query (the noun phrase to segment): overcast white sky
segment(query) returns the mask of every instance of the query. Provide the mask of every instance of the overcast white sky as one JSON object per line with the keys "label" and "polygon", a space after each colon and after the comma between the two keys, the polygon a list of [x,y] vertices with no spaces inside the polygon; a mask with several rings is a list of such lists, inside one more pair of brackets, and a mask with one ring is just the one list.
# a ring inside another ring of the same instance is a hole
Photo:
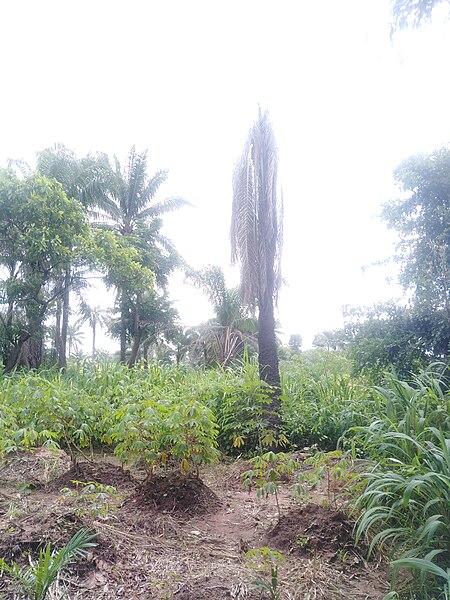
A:
{"label": "overcast white sky", "polygon": [[[390,41],[390,0],[229,0],[225,3],[214,0],[62,0],[2,0],[0,7],[0,57],[2,90],[0,96],[0,165],[10,158],[23,158],[32,163],[36,152],[59,141],[79,153],[102,151],[125,158],[131,146],[150,151],[149,169],[169,168],[169,180],[161,190],[161,197],[179,194],[195,205],[167,218],[166,231],[187,261],[197,268],[209,263],[229,268],[229,231],[232,172],[259,103],[270,111],[280,152],[280,165],[285,204],[285,239],[283,272],[288,284],[280,294],[279,317],[284,334],[301,333],[307,347],[316,332],[342,325],[341,305],[369,304],[399,294],[384,283],[388,272],[380,267],[363,272],[362,267],[389,255],[392,236],[377,219],[381,203],[396,194],[391,174],[397,164],[411,154],[441,146],[450,140],[450,24],[439,19],[417,31],[403,32]],[[207,320],[212,311],[200,292],[182,284],[180,276],[173,281],[171,294],[186,325]],[[236,282],[236,273],[230,272],[230,284]]]}

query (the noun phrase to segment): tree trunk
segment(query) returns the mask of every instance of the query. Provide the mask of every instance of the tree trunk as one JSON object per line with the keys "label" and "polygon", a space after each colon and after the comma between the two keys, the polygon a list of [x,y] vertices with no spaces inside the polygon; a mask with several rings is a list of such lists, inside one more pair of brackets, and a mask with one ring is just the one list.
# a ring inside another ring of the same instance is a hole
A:
{"label": "tree trunk", "polygon": [[5,372],[10,372],[15,369],[18,363],[22,348],[25,343],[30,337],[30,333],[24,333],[20,335],[17,341],[12,349],[9,354],[4,367]]}
{"label": "tree trunk", "polygon": [[145,363],[145,364],[148,368],[149,349],[150,350],[151,343],[149,338],[147,338],[144,343],[143,346],[143,359]]}
{"label": "tree trunk", "polygon": [[92,347],[92,356],[93,360],[95,358],[96,350],[96,324],[95,317],[94,320],[92,322],[92,332],[93,336]]}
{"label": "tree trunk", "polygon": [[5,364],[4,369],[5,372],[11,372],[16,368],[22,366],[27,368],[36,369],[40,367],[42,362],[42,355],[43,341],[39,326],[30,327],[30,331],[21,334],[10,352]]}
{"label": "tree trunk", "polygon": [[41,337],[31,336],[23,343],[17,361],[17,366],[32,369],[37,369],[41,366],[42,360],[42,355],[43,341]]}
{"label": "tree trunk", "polygon": [[258,329],[258,339],[259,349],[258,356],[260,379],[269,385],[271,402],[267,407],[266,419],[268,420],[270,429],[277,430],[281,421],[280,414],[281,404],[280,400],[281,392],[281,385],[279,368],[278,353],[275,332],[275,325],[273,299],[268,293],[262,302],[260,302],[259,310]]}
{"label": "tree trunk", "polygon": [[127,308],[125,298],[125,293],[123,290],[121,293],[121,311],[120,334],[120,362],[125,365],[126,362],[127,336]]}
{"label": "tree trunk", "polygon": [[69,267],[66,271],[64,279],[64,285],[62,297],[62,314],[61,335],[60,352],[58,355],[58,366],[61,368],[66,368],[67,364],[67,338],[69,321],[70,303],[71,270]]}
{"label": "tree trunk", "polygon": [[138,294],[136,301],[134,318],[133,335],[133,344],[130,357],[128,366],[131,368],[135,365],[137,358],[141,340],[142,336],[142,328],[140,322],[140,299]]}
{"label": "tree trunk", "polygon": [[61,326],[62,304],[60,297],[56,303],[55,327],[55,344],[57,361],[59,365],[59,358],[62,352],[61,347],[62,340],[61,339]]}

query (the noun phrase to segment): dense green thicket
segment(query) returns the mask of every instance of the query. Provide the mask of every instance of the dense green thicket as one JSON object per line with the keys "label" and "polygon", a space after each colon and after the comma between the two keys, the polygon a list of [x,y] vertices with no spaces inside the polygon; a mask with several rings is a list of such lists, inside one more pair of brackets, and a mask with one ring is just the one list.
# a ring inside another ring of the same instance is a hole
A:
{"label": "dense green thicket", "polygon": [[[70,368],[64,373],[56,371],[25,372],[3,377],[0,381],[2,400],[0,431],[0,447],[5,451],[40,445],[61,445],[71,451],[88,446],[109,445],[124,457],[123,449],[127,447],[131,457],[139,454],[137,445],[132,451],[126,429],[136,428],[141,434],[161,428],[169,418],[167,411],[177,411],[195,406],[197,411],[205,411],[205,429],[208,420],[212,423],[209,440],[214,448],[217,443],[221,451],[230,454],[248,453],[260,449],[268,426],[268,407],[271,401],[268,387],[260,380],[257,363],[245,360],[239,368],[230,369],[197,370],[187,367],[149,365],[131,370],[117,364],[87,365],[81,368]],[[349,427],[368,423],[374,406],[366,401],[370,395],[362,381],[351,379],[349,362],[341,356],[319,351],[305,354],[285,363],[283,370],[283,431],[294,448],[315,445],[325,449],[335,448],[339,438]],[[151,410],[156,421],[148,420]]]}

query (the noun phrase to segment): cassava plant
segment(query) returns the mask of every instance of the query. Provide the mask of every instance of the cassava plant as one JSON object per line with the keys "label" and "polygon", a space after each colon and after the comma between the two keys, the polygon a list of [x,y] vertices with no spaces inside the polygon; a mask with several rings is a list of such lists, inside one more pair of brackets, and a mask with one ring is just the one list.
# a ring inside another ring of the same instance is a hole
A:
{"label": "cassava plant", "polygon": [[355,465],[352,457],[349,453],[345,454],[339,450],[329,452],[318,452],[309,457],[304,460],[303,467],[297,475],[296,482],[293,486],[293,493],[303,498],[307,497],[310,491],[319,485],[323,481],[325,482],[327,498],[326,501],[328,505],[337,508],[338,498],[342,493],[354,494],[356,490],[356,486],[359,486],[361,478],[355,470]]}
{"label": "cassava plant", "polygon": [[133,460],[141,460],[147,472],[147,479],[151,478],[155,470],[168,464],[173,460],[178,463],[182,472],[186,474],[194,468],[197,474],[199,465],[211,462],[219,458],[216,444],[217,426],[211,410],[196,400],[181,401],[177,397],[166,399],[166,403],[147,400],[125,404],[118,409],[114,417],[114,425],[104,437],[115,444],[114,453],[124,463]]}
{"label": "cassava plant", "polygon": [[279,517],[281,517],[281,510],[278,495],[278,488],[279,484],[282,479],[295,471],[298,467],[298,463],[294,460],[286,453],[270,451],[262,455],[254,457],[251,461],[255,467],[243,473],[243,487],[250,491],[254,486],[256,488],[258,497],[267,498],[270,494],[274,495],[277,507]]}
{"label": "cassava plant", "polygon": [[287,559],[279,552],[266,547],[260,547],[262,548],[252,549],[246,552],[246,556],[250,567],[256,570],[264,575],[268,574],[270,577],[269,582],[265,579],[258,579],[251,582],[252,587],[260,590],[268,595],[271,600],[280,600],[281,596],[278,567]]}

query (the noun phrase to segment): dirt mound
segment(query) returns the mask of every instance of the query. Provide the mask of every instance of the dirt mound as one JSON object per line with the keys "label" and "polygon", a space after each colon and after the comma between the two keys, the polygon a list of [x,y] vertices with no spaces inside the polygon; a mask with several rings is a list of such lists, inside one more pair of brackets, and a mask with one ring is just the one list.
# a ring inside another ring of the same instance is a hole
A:
{"label": "dirt mound", "polygon": [[0,485],[5,484],[16,484],[43,485],[56,478],[63,475],[70,467],[70,457],[62,450],[52,450],[45,448],[39,448],[35,450],[8,455],[0,465]]}
{"label": "dirt mound", "polygon": [[117,488],[127,488],[132,487],[137,484],[132,479],[129,472],[125,470],[121,467],[104,462],[101,463],[79,462],[76,467],[72,467],[64,473],[50,482],[49,487],[56,492],[65,487],[77,487],[72,481],[93,482],[105,485],[113,486]]}
{"label": "dirt mound", "polygon": [[214,512],[220,506],[221,502],[214,492],[210,489],[198,478],[183,476],[179,474],[172,474],[168,476],[156,477],[142,487],[136,494],[132,496],[127,504],[131,504],[138,509],[149,509],[169,513],[184,514],[192,516]]}
{"label": "dirt mound", "polygon": [[331,559],[335,557],[344,556],[347,551],[354,549],[353,526],[344,513],[328,508],[323,507],[317,504],[310,503],[292,511],[281,517],[275,527],[268,533],[267,538],[268,545],[288,553],[306,557],[317,555],[323,558]]}

